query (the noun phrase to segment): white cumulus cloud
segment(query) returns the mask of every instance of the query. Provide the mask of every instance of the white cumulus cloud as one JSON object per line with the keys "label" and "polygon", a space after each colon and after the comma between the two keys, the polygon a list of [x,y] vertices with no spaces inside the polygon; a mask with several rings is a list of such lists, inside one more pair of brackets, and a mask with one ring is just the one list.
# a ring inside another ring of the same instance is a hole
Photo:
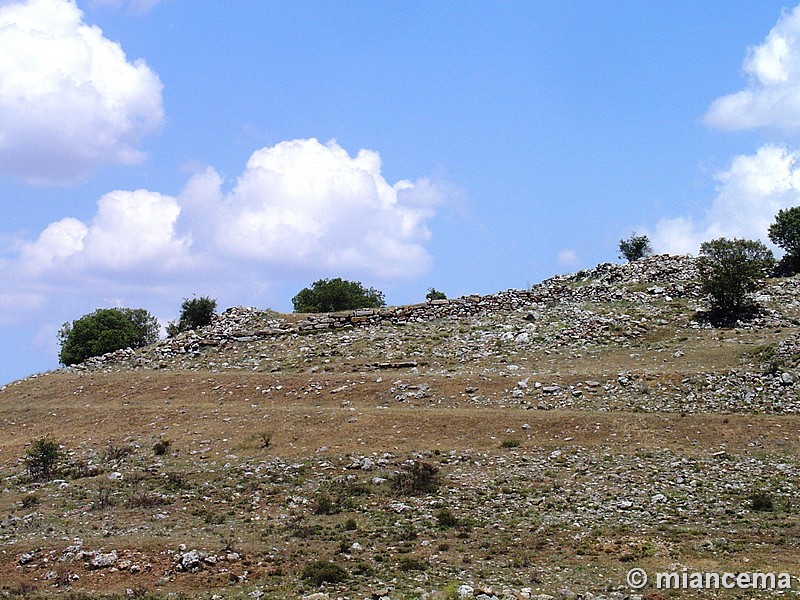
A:
{"label": "white cumulus cloud", "polygon": [[187,263],[190,239],[176,236],[175,226],[180,210],[175,198],[144,190],[110,192],[99,199],[97,212],[89,226],[69,216],[46,227],[36,240],[23,246],[20,257],[21,265],[27,273],[37,274],[67,270],[80,274],[118,273],[124,275],[136,270],[158,273],[184,267]]}
{"label": "white cumulus cloud", "polygon": [[762,44],[748,49],[743,68],[748,77],[748,83],[743,90],[718,98],[712,104],[705,116],[705,123],[723,129],[744,129],[762,127],[770,127],[793,131],[800,129],[800,6],[783,13]]}
{"label": "white cumulus cloud", "polygon": [[767,232],[778,211],[800,204],[800,153],[777,145],[768,144],[759,148],[755,154],[734,156],[728,169],[717,174],[717,195],[708,211],[700,222],[688,217],[680,217],[661,220],[656,226],[653,236],[653,245],[657,251],[677,254],[696,253],[702,242],[721,237],[759,239],[768,242]]}
{"label": "white cumulus cloud", "polygon": [[353,158],[334,141],[323,144],[314,138],[283,142],[254,152],[232,191],[225,195],[223,204],[217,212],[219,220],[214,242],[224,252],[233,257],[296,271],[332,273],[337,270],[366,273],[380,277],[414,276],[429,268],[430,258],[423,245],[431,236],[425,222],[433,216],[433,207],[440,199],[435,186],[425,179],[416,183],[404,180],[391,184],[381,175],[381,157],[373,150],[360,150]]}
{"label": "white cumulus cloud", "polygon": [[145,157],[137,148],[142,136],[156,129],[163,120],[162,85],[158,77],[143,60],[129,62],[119,44],[104,37],[101,29],[83,23],[83,15],[73,0],[29,0],[0,5],[0,171],[33,183],[69,183],[85,178],[97,167],[106,164],[135,164]]}

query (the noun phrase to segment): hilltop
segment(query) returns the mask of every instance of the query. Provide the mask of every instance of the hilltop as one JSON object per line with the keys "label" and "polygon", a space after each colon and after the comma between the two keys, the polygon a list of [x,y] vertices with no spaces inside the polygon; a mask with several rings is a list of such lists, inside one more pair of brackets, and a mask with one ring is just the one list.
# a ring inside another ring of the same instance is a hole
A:
{"label": "hilltop", "polygon": [[[119,351],[74,367],[11,383],[0,392],[0,459],[5,479],[0,502],[0,585],[8,595],[75,593],[162,597],[172,592],[224,597],[435,598],[455,594],[459,585],[466,597],[667,598],[668,592],[627,588],[627,569],[797,572],[800,417],[800,279],[770,279],[757,300],[763,308],[754,319],[721,329],[706,323],[694,258],[661,255],[550,278],[530,288],[409,306],[322,315],[286,315],[242,306],[228,309],[207,326],[141,349]],[[27,482],[23,457],[32,441],[50,434],[68,454],[59,480],[42,484]],[[347,581],[318,586],[301,575],[316,560],[331,561],[348,572]]]}

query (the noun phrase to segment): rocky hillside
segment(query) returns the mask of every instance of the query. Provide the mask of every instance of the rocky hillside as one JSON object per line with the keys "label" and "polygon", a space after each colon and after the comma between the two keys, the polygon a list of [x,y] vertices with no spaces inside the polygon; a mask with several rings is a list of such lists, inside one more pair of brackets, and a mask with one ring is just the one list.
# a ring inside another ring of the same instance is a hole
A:
{"label": "rocky hillside", "polygon": [[[693,258],[656,256],[625,265],[606,264],[571,275],[551,278],[531,288],[410,306],[323,315],[288,315],[242,307],[228,309],[209,326],[138,350],[116,352],[75,367],[13,383],[0,392],[0,458],[5,480],[0,505],[0,590],[8,597],[39,595],[162,597],[183,593],[192,597],[335,598],[668,598],[676,592],[628,587],[625,573],[634,566],[651,571],[789,571],[798,590],[800,460],[800,298],[797,278],[770,280],[758,299],[763,311],[753,320],[722,329],[705,322]],[[44,434],[61,443],[64,457],[54,481],[30,481],[25,452]]]}

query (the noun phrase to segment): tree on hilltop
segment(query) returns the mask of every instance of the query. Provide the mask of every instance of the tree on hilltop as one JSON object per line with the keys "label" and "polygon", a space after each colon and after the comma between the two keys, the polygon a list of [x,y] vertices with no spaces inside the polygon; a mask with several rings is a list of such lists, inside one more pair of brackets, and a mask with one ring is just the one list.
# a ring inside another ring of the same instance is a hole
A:
{"label": "tree on hilltop", "polygon": [[216,300],[206,296],[198,298],[195,297],[191,299],[185,298],[181,306],[181,311],[179,319],[177,323],[171,321],[167,326],[167,335],[172,337],[182,332],[209,325],[216,313],[217,304]]}
{"label": "tree on hilltop", "polygon": [[719,238],[702,244],[698,264],[702,291],[710,296],[713,314],[718,317],[728,318],[736,316],[754,308],[749,295],[760,287],[761,281],[774,266],[774,258],[772,252],[762,242],[753,240]]}
{"label": "tree on hilltop", "polygon": [[629,238],[619,242],[620,258],[625,258],[631,263],[653,253],[649,237],[645,235],[637,235],[634,231]]}
{"label": "tree on hilltop", "polygon": [[800,271],[800,206],[787,209],[780,209],[773,224],[769,227],[768,236],[770,240],[785,251],[785,255],[780,264],[780,270],[786,274],[792,274]]}
{"label": "tree on hilltop", "polygon": [[143,309],[111,308],[113,309],[99,309],[72,322],[64,323],[58,334],[60,345],[59,359],[62,364],[67,365],[77,364],[89,358],[127,347],[138,348],[157,341],[159,328],[157,320],[147,311]]}
{"label": "tree on hilltop", "polygon": [[359,282],[350,281],[339,278],[317,280],[309,287],[302,289],[292,300],[294,312],[303,313],[310,313],[333,312],[363,308],[379,308],[385,306],[384,295],[381,291],[371,288],[366,288]]}

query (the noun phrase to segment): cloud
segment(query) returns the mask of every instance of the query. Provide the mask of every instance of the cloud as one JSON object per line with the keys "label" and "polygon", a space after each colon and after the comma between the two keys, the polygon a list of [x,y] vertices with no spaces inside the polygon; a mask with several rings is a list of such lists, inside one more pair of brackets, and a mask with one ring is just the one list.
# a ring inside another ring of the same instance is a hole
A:
{"label": "cloud", "polygon": [[0,5],[0,165],[0,172],[20,178],[30,183],[71,183],[87,177],[97,167],[107,164],[137,164],[145,157],[136,147],[144,135],[155,130],[163,121],[162,83],[142,59],[129,63],[120,45],[105,38],[99,28],[83,23],[83,15],[73,0],[29,0],[22,2]]}
{"label": "cloud", "polygon": [[771,127],[792,131],[800,130],[800,5],[789,12],[785,10],[761,46],[749,47],[743,65],[743,70],[748,76],[748,83],[744,89],[717,99],[713,102],[704,119],[707,124],[718,128],[735,130],[763,127]]}
{"label": "cloud", "polygon": [[188,261],[189,239],[176,237],[175,224],[180,212],[176,199],[146,190],[132,191],[115,191],[105,195],[98,201],[98,210],[90,225],[69,217],[48,225],[35,241],[24,245],[21,250],[20,265],[28,274],[42,274],[68,271],[91,274],[111,273],[126,276],[132,271],[164,272],[184,267]]}
{"label": "cloud", "polygon": [[433,207],[441,201],[441,195],[428,179],[414,183],[404,180],[389,184],[381,174],[381,157],[373,150],[361,150],[353,158],[334,141],[323,144],[314,138],[283,142],[254,152],[232,191],[225,196],[223,208],[216,210],[220,224],[215,234],[215,245],[231,257],[296,271],[333,273],[338,271],[367,273],[377,277],[392,278],[418,275],[430,267],[430,258],[423,245],[431,236],[425,222],[434,215]]}
{"label": "cloud", "polygon": [[677,254],[696,253],[702,242],[721,237],[759,239],[768,242],[767,231],[779,210],[800,205],[800,153],[777,145],[768,144],[759,148],[755,154],[734,156],[728,169],[717,174],[717,196],[700,223],[689,217],[681,217],[661,220],[656,226],[652,239],[654,247],[657,251]]}

